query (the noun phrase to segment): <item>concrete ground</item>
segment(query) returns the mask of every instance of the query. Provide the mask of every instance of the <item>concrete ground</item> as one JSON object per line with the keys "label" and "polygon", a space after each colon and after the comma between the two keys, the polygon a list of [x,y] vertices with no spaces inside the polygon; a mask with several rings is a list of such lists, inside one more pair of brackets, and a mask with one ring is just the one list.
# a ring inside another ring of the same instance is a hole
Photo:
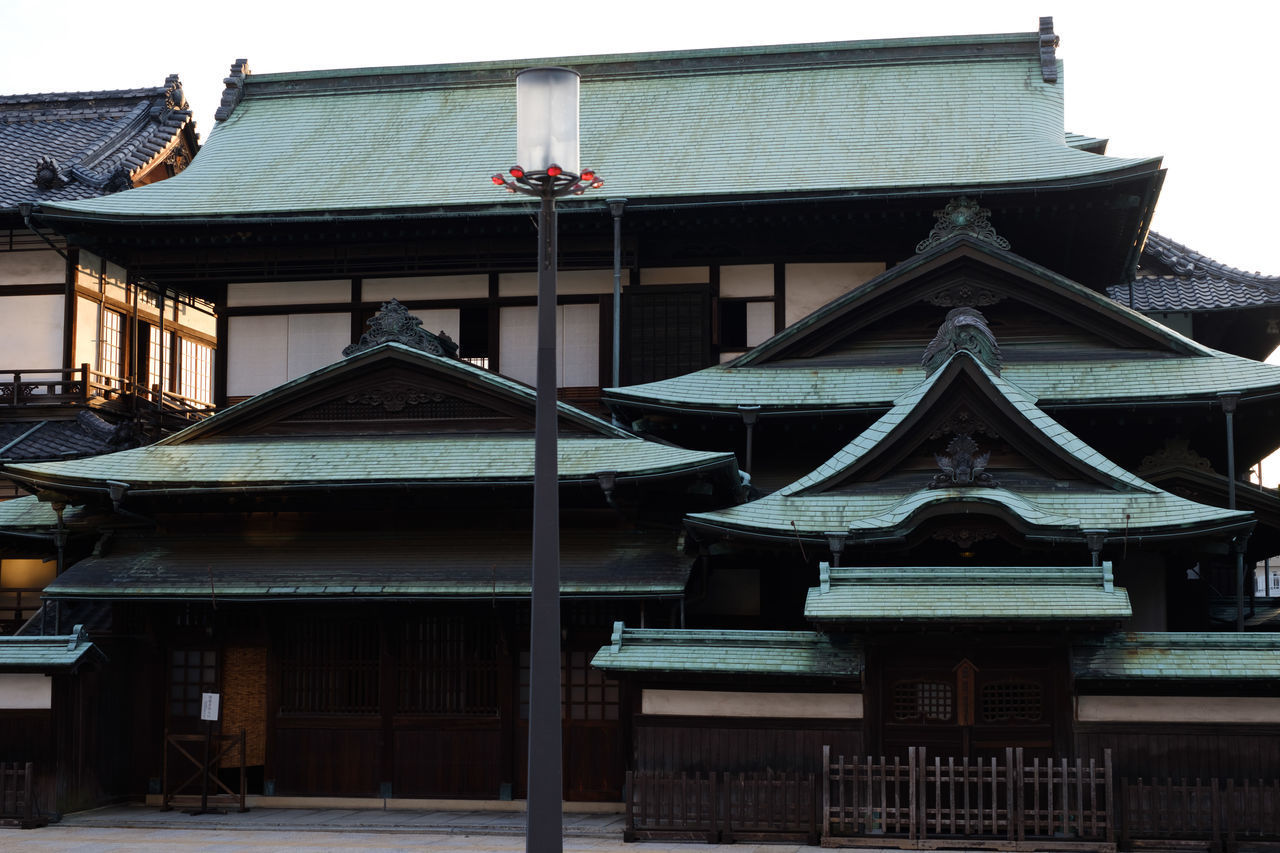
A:
{"label": "concrete ground", "polygon": [[[364,809],[255,808],[244,814],[192,815],[145,806],[117,806],[66,815],[60,823],[33,830],[0,828],[0,851],[73,851],[87,853],[205,853],[266,853],[273,850],[294,853],[355,850],[388,853],[395,851],[524,851],[524,813],[518,812]],[[565,814],[564,850],[568,853],[591,851],[629,851],[633,853],[664,853],[668,851],[702,851],[706,853],[796,853],[821,849],[793,844],[757,844],[709,845],[704,843],[644,842],[629,845],[622,841],[623,816],[618,814]]]}

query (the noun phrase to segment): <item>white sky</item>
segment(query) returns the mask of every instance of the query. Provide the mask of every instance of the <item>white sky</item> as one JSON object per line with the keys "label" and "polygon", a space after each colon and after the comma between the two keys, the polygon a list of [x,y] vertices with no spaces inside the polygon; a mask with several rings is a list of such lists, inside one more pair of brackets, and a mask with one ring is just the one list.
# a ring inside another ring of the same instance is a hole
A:
{"label": "white sky", "polygon": [[769,4],[747,0],[566,0],[545,4],[478,0],[402,3],[368,0],[338,3],[331,0],[180,3],[0,0],[0,93],[102,89],[160,85],[167,73],[179,72],[203,137],[209,133],[227,69],[236,57],[247,57],[253,72],[267,72],[928,35],[1034,31],[1040,15],[1053,15],[1065,69],[1067,130],[1111,139],[1108,153],[1120,156],[1163,156],[1168,173],[1155,218],[1156,231],[1236,267],[1280,275],[1280,245],[1270,224],[1278,186],[1272,157],[1279,120],[1275,95],[1275,33],[1280,30],[1280,4],[1219,0],[1215,3],[1070,0],[948,2],[848,0],[788,0]]}

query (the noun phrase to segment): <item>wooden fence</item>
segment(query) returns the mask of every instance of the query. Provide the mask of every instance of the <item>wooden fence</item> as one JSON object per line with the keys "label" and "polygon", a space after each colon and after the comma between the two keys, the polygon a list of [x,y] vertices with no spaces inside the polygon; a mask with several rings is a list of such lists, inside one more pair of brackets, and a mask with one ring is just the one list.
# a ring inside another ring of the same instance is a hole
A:
{"label": "wooden fence", "polygon": [[1122,780],[1120,790],[1122,840],[1125,846],[1145,846],[1143,842],[1200,841],[1214,849],[1233,849],[1246,840],[1280,840],[1280,779],[1250,781],[1183,779],[1145,782],[1139,777],[1136,781]]}
{"label": "wooden fence", "polygon": [[625,792],[626,818],[624,838],[629,841],[644,839],[678,839],[728,843],[738,840],[801,841],[813,844],[818,841],[817,782],[816,774],[759,772],[743,773],[672,773],[627,771]]}
{"label": "wooden fence", "polygon": [[928,757],[925,747],[910,747],[907,759],[831,757],[829,747],[824,748],[825,777],[822,807],[823,844],[829,846],[855,846],[875,843],[896,846],[933,846],[930,841],[1007,849],[1044,849],[1057,846],[1103,850],[1115,850],[1115,830],[1110,752],[1106,752],[1101,767],[1094,759],[1024,760],[1022,749],[1006,749],[1003,760],[994,757],[984,759]]}
{"label": "wooden fence", "polygon": [[27,829],[48,825],[49,818],[39,813],[34,794],[35,776],[32,762],[0,762],[0,825],[17,826]]}

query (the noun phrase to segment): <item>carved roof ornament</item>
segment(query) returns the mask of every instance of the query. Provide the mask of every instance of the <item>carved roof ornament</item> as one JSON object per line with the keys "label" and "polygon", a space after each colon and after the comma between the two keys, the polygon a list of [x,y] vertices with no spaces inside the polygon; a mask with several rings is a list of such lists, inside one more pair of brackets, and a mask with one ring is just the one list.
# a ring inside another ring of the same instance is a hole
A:
{"label": "carved roof ornament", "polygon": [[973,307],[963,306],[950,310],[934,338],[926,348],[921,364],[927,375],[931,375],[955,353],[962,350],[970,353],[998,376],[1002,370],[1002,356],[1001,351],[982,313]]}
{"label": "carved roof ornament", "polygon": [[1060,43],[1059,36],[1053,32],[1054,25],[1052,16],[1039,18],[1039,43],[1043,82],[1052,84],[1058,82],[1058,76],[1056,58],[1056,49]]}
{"label": "carved roof ornament", "polygon": [[932,305],[945,308],[983,306],[995,305],[1007,298],[1002,294],[988,288],[984,288],[969,282],[959,282],[936,291],[925,297],[924,301]]}
{"label": "carved roof ornament", "polygon": [[1006,250],[1010,248],[1009,241],[998,235],[989,221],[990,210],[982,207],[976,201],[964,195],[949,201],[945,208],[933,211],[937,220],[928,237],[916,245],[916,252],[921,253],[958,234],[966,234]]}
{"label": "carved roof ornament", "polygon": [[457,358],[458,346],[444,331],[434,334],[421,329],[422,321],[409,313],[407,309],[394,298],[384,304],[369,322],[369,331],[363,334],[358,343],[345,347],[342,355],[349,356],[368,350],[385,343],[396,342],[436,355],[451,358]]}
{"label": "carved roof ornament", "polygon": [[39,189],[51,189],[63,187],[68,182],[60,175],[57,160],[47,156],[42,156],[37,163],[34,182]]}
{"label": "carved roof ornament", "polygon": [[982,434],[992,438],[999,438],[999,434],[967,407],[962,407],[953,412],[930,434],[929,438],[934,440],[960,433],[971,435]]}
{"label": "carved roof ornament", "polygon": [[929,483],[928,488],[944,488],[960,486],[976,486],[995,487],[999,485],[985,469],[991,453],[978,453],[979,447],[969,434],[960,433],[954,436],[948,444],[944,454],[934,454],[940,470]]}
{"label": "carved roof ornament", "polygon": [[1209,460],[1190,449],[1189,439],[1181,437],[1170,437],[1165,440],[1163,446],[1154,453],[1143,458],[1138,469],[1140,476],[1143,472],[1175,467],[1214,472]]}
{"label": "carved roof ornament", "polygon": [[128,168],[122,165],[116,168],[110,175],[102,187],[103,194],[109,194],[119,192],[133,188],[132,174]]}

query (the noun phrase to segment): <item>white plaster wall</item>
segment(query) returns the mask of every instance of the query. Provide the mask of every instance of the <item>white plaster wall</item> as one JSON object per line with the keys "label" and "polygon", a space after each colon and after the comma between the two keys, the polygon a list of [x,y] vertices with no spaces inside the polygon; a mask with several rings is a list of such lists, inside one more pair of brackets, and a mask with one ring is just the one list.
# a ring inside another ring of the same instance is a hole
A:
{"label": "white plaster wall", "polygon": [[721,691],[643,689],[642,694],[642,713],[656,715],[756,718],[858,719],[863,717],[863,698],[861,694],[849,693],[768,693]]}
{"label": "white plaster wall", "polygon": [[747,304],[747,347],[753,347],[767,340],[774,335],[774,302],[755,302]]}
{"label": "white plaster wall", "polygon": [[460,309],[416,309],[408,312],[423,321],[422,329],[433,334],[444,331],[457,343],[460,339]]}
{"label": "white plaster wall", "polygon": [[217,328],[217,316],[210,310],[203,309],[199,307],[184,304],[178,306],[176,314],[176,321],[183,326],[195,330],[212,337],[216,336]]}
{"label": "white plaster wall", "polygon": [[684,284],[710,283],[710,267],[687,267],[642,268],[640,275],[640,280],[643,285]]}
{"label": "white plaster wall", "polygon": [[37,296],[3,296],[0,288],[0,365],[7,369],[55,369],[62,365],[63,317],[64,296],[59,295]]}
{"label": "white plaster wall", "polygon": [[1120,696],[1079,696],[1076,701],[1077,720],[1084,722],[1240,723],[1259,724],[1280,724],[1280,698],[1274,697]]}
{"label": "white plaster wall", "polygon": [[250,396],[274,387],[286,381],[288,366],[288,315],[252,317],[233,317],[228,320],[227,363],[227,395],[232,396]]}
{"label": "white plaster wall", "polygon": [[127,274],[125,269],[114,263],[108,261],[105,266],[103,281],[103,292],[110,298],[126,303],[131,302],[127,287]]}
{"label": "white plaster wall", "polygon": [[367,301],[384,301],[394,298],[401,301],[435,299],[469,299],[488,298],[488,276],[484,274],[473,275],[427,276],[392,278],[365,278],[362,284],[362,300]]}
{"label": "white plaster wall", "polygon": [[102,260],[93,253],[82,250],[79,254],[76,270],[76,281],[78,286],[85,287],[98,291],[100,287],[100,275]]}
{"label": "white plaster wall", "polygon": [[342,350],[351,343],[351,319],[348,313],[289,314],[287,332],[288,338],[286,375],[289,380],[299,377],[343,358]]}
{"label": "white plaster wall", "polygon": [[[597,270],[562,271],[557,274],[556,290],[559,295],[582,294],[611,294],[613,290],[613,275],[611,269]],[[537,292],[537,272],[503,273],[499,279],[499,295],[503,297],[526,296],[534,296]],[[629,281],[628,270],[624,269],[621,272],[621,285],[625,288]]]}
{"label": "white plaster wall", "polygon": [[327,280],[284,282],[231,283],[227,286],[227,306],[234,307],[302,304],[346,303],[351,301],[351,281],[344,280]]}
{"label": "white plaster wall", "polygon": [[885,265],[881,263],[828,263],[824,264],[786,264],[786,289],[785,324],[789,326],[841,295],[846,293],[884,271]]}
{"label": "white plaster wall", "polygon": [[41,674],[0,674],[0,709],[11,710],[31,710],[52,709],[52,678]]}
{"label": "white plaster wall", "polygon": [[772,296],[774,292],[774,279],[773,266],[769,264],[757,264],[755,265],[741,265],[721,266],[720,271],[720,297],[730,297]]}
{"label": "white plaster wall", "polygon": [[[557,386],[595,386],[599,381],[599,305],[558,305],[557,318],[558,347],[557,358]],[[536,306],[531,306],[504,307],[500,311],[500,357],[501,371],[504,375],[534,385],[536,367]]]}
{"label": "white plaster wall", "polygon": [[15,284],[61,284],[65,282],[66,268],[64,259],[51,249],[40,251],[20,251],[0,253],[0,285]]}

